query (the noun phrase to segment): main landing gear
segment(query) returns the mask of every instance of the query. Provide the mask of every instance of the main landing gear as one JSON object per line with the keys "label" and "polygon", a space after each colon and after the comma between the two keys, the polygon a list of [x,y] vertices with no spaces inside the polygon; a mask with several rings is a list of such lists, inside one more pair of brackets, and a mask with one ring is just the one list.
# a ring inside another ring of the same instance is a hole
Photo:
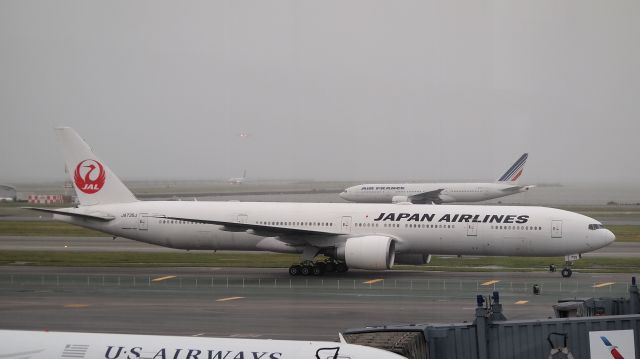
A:
{"label": "main landing gear", "polygon": [[327,260],[315,262],[311,261],[305,261],[299,264],[295,264],[289,267],[289,274],[292,276],[299,276],[297,275],[307,276],[311,275],[316,276],[320,276],[326,273],[334,273],[332,272],[343,273],[349,270],[345,262],[329,259]]}

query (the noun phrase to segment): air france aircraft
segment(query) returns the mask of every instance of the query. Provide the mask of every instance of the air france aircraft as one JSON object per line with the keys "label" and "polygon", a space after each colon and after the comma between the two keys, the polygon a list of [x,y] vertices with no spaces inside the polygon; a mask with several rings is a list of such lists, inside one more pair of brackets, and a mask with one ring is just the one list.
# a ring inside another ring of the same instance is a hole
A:
{"label": "air france aircraft", "polygon": [[[320,275],[326,272],[343,272],[350,268],[377,270],[389,269],[395,264],[427,264],[431,254],[452,255],[519,256],[568,256],[567,261],[582,253],[595,250],[614,242],[615,236],[594,219],[575,213],[557,209],[540,207],[450,205],[432,206],[401,204],[299,203],[267,202],[139,201],[71,128],[57,128],[56,132],[80,203],[77,208],[29,208],[54,214],[54,219],[101,231],[112,235],[167,247],[188,250],[208,250],[265,251],[302,254],[303,261],[288,268],[291,275]],[[329,260],[314,262],[314,257],[323,253]],[[568,264],[561,273],[566,277],[572,275]]]}
{"label": "air france aircraft", "polygon": [[0,330],[0,359],[41,359],[64,358],[89,359],[139,359],[143,358],[164,359],[204,359],[208,358],[227,359],[306,359],[334,358],[355,359],[399,359],[404,357],[391,352],[370,347],[345,343],[341,336],[341,342],[300,341],[278,340],[189,337],[148,335],[55,332]]}
{"label": "air france aircraft", "polygon": [[524,153],[504,174],[493,183],[415,183],[393,184],[366,184],[349,187],[339,194],[343,199],[353,202],[366,203],[395,203],[408,202],[416,204],[435,204],[461,202],[474,202],[492,199],[528,191],[536,186],[531,185],[525,186],[518,185],[518,181],[523,172],[524,166],[529,154]]}

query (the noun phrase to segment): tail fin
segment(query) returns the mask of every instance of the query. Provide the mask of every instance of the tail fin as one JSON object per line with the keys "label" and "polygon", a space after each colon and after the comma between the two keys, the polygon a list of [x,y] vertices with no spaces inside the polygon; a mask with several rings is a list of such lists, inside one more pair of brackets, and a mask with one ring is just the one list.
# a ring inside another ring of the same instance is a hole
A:
{"label": "tail fin", "polygon": [[524,153],[497,181],[495,182],[502,182],[513,183],[517,182],[519,178],[523,172],[524,166],[528,157],[528,153]]}
{"label": "tail fin", "polygon": [[89,205],[132,202],[137,201],[135,197],[129,190],[97,156],[93,152],[89,146],[72,128],[67,127],[55,128],[56,137],[62,148],[71,181],[77,194],[80,205]]}

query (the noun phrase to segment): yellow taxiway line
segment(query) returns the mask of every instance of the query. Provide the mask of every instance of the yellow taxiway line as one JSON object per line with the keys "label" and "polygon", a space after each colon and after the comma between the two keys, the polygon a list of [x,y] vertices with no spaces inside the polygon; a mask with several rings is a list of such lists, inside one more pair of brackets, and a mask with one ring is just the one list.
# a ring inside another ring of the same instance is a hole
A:
{"label": "yellow taxiway line", "polygon": [[614,282],[606,282],[602,283],[597,283],[592,286],[594,288],[599,288],[607,286],[610,286],[616,283]]}
{"label": "yellow taxiway line", "polygon": [[374,279],[367,281],[363,282],[363,284],[372,284],[376,283],[381,282],[385,279]]}
{"label": "yellow taxiway line", "polygon": [[218,299],[217,298],[216,302],[223,302],[228,301],[242,299],[246,297],[241,297],[237,296],[239,297],[230,297]]}
{"label": "yellow taxiway line", "polygon": [[499,280],[491,280],[486,282],[485,282],[480,285],[485,286],[487,286],[495,284],[501,281]]}
{"label": "yellow taxiway line", "polygon": [[520,305],[526,304],[530,301],[526,300],[520,300],[518,301],[517,301],[513,304]]}
{"label": "yellow taxiway line", "polygon": [[174,275],[169,275],[171,276],[166,276],[153,279],[152,282],[157,282],[170,279],[176,278],[176,276]]}

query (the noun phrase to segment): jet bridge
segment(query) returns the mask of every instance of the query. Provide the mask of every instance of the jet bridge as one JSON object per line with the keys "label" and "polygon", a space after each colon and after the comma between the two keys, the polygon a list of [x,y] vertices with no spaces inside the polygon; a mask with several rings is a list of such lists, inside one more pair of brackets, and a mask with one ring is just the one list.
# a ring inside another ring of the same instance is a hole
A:
{"label": "jet bridge", "polygon": [[391,325],[346,330],[343,335],[347,343],[365,345],[391,351],[412,359],[495,359],[518,358],[590,358],[590,332],[632,330],[635,343],[635,357],[640,359],[640,297],[634,276],[629,290],[629,298],[583,298],[561,299],[554,307],[556,318],[510,321],[503,315],[498,293],[494,292],[488,299],[478,294],[475,318],[472,323]]}

